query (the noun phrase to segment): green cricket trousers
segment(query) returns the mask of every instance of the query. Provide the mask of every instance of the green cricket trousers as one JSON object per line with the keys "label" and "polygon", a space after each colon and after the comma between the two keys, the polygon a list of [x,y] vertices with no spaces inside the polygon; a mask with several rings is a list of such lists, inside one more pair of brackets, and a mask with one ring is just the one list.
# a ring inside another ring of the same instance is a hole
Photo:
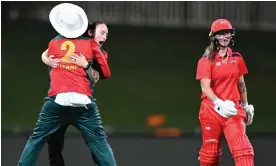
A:
{"label": "green cricket trousers", "polygon": [[102,121],[96,104],[93,100],[92,103],[86,105],[86,107],[80,107],[62,106],[54,102],[54,97],[47,97],[40,113],[32,135],[30,137],[25,146],[22,154],[18,163],[18,166],[35,166],[35,163],[40,155],[41,151],[49,136],[55,132],[60,128],[69,124],[75,126],[81,133],[85,141],[88,146],[92,156],[96,157],[96,164],[100,166],[116,166],[116,164],[112,149],[110,147],[107,141],[107,138],[104,132]]}

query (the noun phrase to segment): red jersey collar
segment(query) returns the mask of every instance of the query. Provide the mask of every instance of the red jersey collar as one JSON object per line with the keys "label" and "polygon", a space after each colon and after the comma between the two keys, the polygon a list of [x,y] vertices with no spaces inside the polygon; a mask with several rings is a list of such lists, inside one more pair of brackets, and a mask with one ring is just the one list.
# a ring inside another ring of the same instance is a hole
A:
{"label": "red jersey collar", "polygon": [[[232,55],[232,49],[228,47],[227,54],[230,58]],[[218,52],[215,57],[217,58],[215,59],[221,58],[221,57]]]}
{"label": "red jersey collar", "polygon": [[100,46],[95,40],[91,39],[91,44],[92,46],[96,46],[100,47]]}

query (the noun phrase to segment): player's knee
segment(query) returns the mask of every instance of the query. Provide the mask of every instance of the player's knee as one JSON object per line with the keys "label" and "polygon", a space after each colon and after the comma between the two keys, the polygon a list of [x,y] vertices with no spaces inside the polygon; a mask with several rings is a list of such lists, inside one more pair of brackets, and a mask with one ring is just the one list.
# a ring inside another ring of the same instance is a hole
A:
{"label": "player's knee", "polygon": [[252,146],[246,134],[242,134],[244,135],[241,135],[234,137],[231,141],[229,145],[229,147],[234,158],[237,158],[243,156],[254,156],[254,151]]}
{"label": "player's knee", "polygon": [[210,139],[203,142],[203,143],[202,147],[201,147],[199,155],[200,155],[199,159],[201,163],[211,164],[215,164],[219,162],[222,152],[220,148],[219,141],[215,139]]}

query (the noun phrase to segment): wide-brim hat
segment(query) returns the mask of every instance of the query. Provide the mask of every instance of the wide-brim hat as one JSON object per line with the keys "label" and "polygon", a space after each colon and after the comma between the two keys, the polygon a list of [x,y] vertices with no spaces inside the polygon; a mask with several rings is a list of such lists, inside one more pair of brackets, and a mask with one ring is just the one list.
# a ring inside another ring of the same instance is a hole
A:
{"label": "wide-brim hat", "polygon": [[51,11],[49,15],[49,18],[52,25],[57,32],[61,35],[67,38],[76,38],[80,36],[86,32],[88,25],[88,19],[86,14],[84,10],[80,7],[76,5],[69,3],[63,3],[54,7]]}

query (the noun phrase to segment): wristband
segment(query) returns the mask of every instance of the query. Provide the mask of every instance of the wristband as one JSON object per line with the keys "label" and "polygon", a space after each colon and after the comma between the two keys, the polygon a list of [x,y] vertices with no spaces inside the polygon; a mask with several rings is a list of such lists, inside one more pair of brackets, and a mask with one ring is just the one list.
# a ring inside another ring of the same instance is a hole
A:
{"label": "wristband", "polygon": [[216,105],[219,100],[221,99],[217,98],[213,101],[213,105],[214,103]]}
{"label": "wristband", "polygon": [[248,104],[248,102],[244,103],[241,103],[242,106],[247,106]]}
{"label": "wristband", "polygon": [[83,69],[88,70],[90,66],[89,62],[86,67]]}

